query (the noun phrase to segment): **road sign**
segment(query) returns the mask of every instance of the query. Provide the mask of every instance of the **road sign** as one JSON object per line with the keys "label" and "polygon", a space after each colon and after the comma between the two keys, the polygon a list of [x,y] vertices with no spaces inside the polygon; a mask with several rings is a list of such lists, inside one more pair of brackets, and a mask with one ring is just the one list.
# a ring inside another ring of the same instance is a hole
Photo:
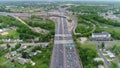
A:
{"label": "road sign", "polygon": [[69,43],[65,44],[65,46],[74,46],[74,44],[72,43]]}

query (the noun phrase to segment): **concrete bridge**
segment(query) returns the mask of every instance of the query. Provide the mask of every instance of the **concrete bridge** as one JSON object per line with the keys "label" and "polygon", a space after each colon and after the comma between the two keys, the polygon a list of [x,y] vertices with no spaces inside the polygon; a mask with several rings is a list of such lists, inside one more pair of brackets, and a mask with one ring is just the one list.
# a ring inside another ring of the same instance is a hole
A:
{"label": "concrete bridge", "polygon": [[48,17],[59,17],[66,18],[66,17],[61,15],[55,14],[47,14]]}
{"label": "concrete bridge", "polygon": [[[8,13],[8,12],[0,12],[0,15],[3,15],[3,16],[12,16],[12,17],[18,17],[23,15],[24,16],[27,15],[27,16],[31,16],[32,14],[28,14],[28,13]],[[42,16],[47,18],[47,17],[49,18],[49,17],[62,17],[62,18],[66,18],[66,16],[63,16],[58,14],[52,14],[52,13],[37,14],[38,16]],[[34,15],[34,14],[33,14]],[[36,15],[36,14],[35,15]]]}

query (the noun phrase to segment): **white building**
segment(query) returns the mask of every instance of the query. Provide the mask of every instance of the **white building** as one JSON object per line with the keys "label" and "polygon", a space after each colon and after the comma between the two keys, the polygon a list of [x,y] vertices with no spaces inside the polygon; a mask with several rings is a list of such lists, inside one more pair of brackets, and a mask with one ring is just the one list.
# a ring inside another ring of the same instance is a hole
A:
{"label": "white building", "polygon": [[112,35],[106,32],[101,32],[103,33],[94,33],[92,34],[92,38],[102,38],[100,37],[105,38],[110,38],[111,36]]}
{"label": "white building", "polygon": [[106,32],[103,32],[99,33],[93,33],[91,37],[89,37],[93,40],[100,41],[108,41],[113,40],[111,38],[111,34],[110,34]]}
{"label": "white building", "polygon": [[115,58],[115,55],[110,51],[106,51],[108,56],[111,58]]}

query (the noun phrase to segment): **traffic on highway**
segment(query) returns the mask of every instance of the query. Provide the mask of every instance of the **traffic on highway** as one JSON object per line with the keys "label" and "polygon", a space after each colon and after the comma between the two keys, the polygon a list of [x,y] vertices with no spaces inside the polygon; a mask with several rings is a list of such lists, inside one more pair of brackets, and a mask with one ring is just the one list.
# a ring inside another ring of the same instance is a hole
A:
{"label": "traffic on highway", "polygon": [[[72,36],[69,30],[68,29],[68,24],[67,26],[68,22],[67,19],[63,17],[58,17],[57,20],[56,25],[56,29],[54,43],[53,54],[52,55],[51,64],[50,68],[81,68],[79,61],[78,56],[76,52],[76,51],[72,37]],[[61,10],[60,12],[62,16],[64,14]]]}

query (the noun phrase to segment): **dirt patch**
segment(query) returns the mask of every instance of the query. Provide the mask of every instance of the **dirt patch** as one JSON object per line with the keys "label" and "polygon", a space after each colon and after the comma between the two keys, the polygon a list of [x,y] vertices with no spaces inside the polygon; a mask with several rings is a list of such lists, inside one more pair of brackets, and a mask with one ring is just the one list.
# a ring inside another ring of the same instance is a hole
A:
{"label": "dirt patch", "polygon": [[87,38],[86,37],[82,37],[78,39],[83,45],[87,40]]}
{"label": "dirt patch", "polygon": [[7,32],[2,32],[1,35],[4,36],[10,34]]}

